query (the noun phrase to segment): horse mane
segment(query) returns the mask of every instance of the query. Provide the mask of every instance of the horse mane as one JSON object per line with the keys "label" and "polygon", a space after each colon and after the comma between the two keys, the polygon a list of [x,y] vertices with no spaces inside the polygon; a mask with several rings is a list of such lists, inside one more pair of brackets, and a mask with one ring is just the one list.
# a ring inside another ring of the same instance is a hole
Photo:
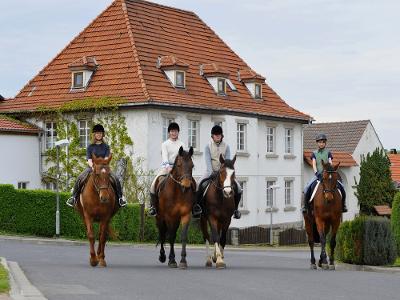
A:
{"label": "horse mane", "polygon": [[330,163],[326,165],[325,164],[324,169],[329,172],[334,172],[335,170],[332,164],[331,165]]}

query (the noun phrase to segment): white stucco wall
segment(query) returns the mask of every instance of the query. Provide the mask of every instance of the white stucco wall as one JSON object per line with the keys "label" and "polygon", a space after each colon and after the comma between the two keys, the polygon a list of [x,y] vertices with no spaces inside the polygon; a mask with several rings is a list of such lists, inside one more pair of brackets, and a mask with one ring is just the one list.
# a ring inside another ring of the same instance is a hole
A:
{"label": "white stucco wall", "polygon": [[36,189],[41,188],[41,179],[39,171],[39,140],[37,135],[27,135],[5,134],[0,133],[0,145],[1,143],[0,152],[0,183],[13,184],[17,189],[18,185],[18,182],[27,182],[27,189]]}

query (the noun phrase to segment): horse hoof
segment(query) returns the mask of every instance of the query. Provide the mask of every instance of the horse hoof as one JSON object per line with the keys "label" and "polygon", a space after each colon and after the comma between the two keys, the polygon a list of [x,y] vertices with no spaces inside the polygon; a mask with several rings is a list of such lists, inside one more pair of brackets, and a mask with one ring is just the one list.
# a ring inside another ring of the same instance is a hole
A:
{"label": "horse hoof", "polygon": [[310,269],[312,270],[316,270],[317,268],[316,264],[310,264]]}
{"label": "horse hoof", "polygon": [[102,267],[107,267],[106,261],[104,260],[100,260],[99,262],[99,266]]}
{"label": "horse hoof", "polygon": [[188,265],[187,264],[186,262],[180,262],[179,267],[181,269],[186,269]]}
{"label": "horse hoof", "polygon": [[321,264],[321,268],[324,270],[328,270],[329,268],[328,264]]}
{"label": "horse hoof", "polygon": [[222,262],[218,262],[217,264],[216,262],[216,268],[218,269],[222,269],[226,268],[226,264]]}
{"label": "horse hoof", "polygon": [[97,258],[92,259],[91,257],[90,261],[90,265],[93,267],[96,267],[97,266],[99,262]]}
{"label": "horse hoof", "polygon": [[329,270],[335,270],[335,265],[329,265]]}
{"label": "horse hoof", "polygon": [[164,255],[162,255],[160,253],[159,260],[161,263],[165,263],[166,259],[165,253]]}
{"label": "horse hoof", "polygon": [[176,262],[174,261],[170,262],[169,261],[168,266],[171,268],[177,268],[178,267]]}
{"label": "horse hoof", "polygon": [[211,268],[212,267],[212,263],[211,260],[208,260],[205,265],[207,268]]}

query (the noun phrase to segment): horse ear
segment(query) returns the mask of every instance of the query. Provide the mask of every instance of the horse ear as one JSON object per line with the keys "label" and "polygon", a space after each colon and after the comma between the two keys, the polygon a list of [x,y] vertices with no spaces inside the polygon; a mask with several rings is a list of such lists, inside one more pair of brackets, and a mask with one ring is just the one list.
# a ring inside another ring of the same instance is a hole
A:
{"label": "horse ear", "polygon": [[237,158],[236,154],[235,154],[232,160],[232,164],[234,165],[236,160],[236,156]]}
{"label": "horse ear", "polygon": [[340,163],[340,161],[335,165],[334,164],[334,169],[336,172],[339,167]]}
{"label": "horse ear", "polygon": [[224,164],[225,161],[222,154],[220,154],[219,160],[221,164]]}
{"label": "horse ear", "polygon": [[191,158],[194,152],[193,147],[190,147],[189,151],[189,155]]}
{"label": "horse ear", "polygon": [[179,153],[178,151],[179,156],[182,156],[183,152],[183,148],[182,145],[179,149]]}

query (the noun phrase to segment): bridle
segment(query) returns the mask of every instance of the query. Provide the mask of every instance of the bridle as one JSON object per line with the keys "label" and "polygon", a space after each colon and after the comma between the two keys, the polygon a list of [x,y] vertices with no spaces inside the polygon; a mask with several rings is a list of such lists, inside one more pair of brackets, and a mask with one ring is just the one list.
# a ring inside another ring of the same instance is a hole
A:
{"label": "bridle", "polygon": [[[219,183],[219,178],[221,173],[221,169],[223,168],[220,168],[216,174],[214,179],[210,182],[215,186],[215,188],[218,190],[222,191],[227,188],[232,188],[230,189],[234,190],[233,184],[232,183],[232,179],[231,181],[231,185],[227,186],[223,186],[221,187]],[[224,196],[225,198],[225,195]]]}
{"label": "bridle", "polygon": [[[333,197],[337,189],[337,185],[334,189],[327,189],[325,186],[323,178],[322,179],[321,184],[322,182],[323,191],[324,195],[328,193],[331,193]],[[329,175],[329,181],[331,181],[332,177],[332,175],[330,175],[338,172],[334,170],[324,170],[325,173],[326,171]]]}
{"label": "bridle", "polygon": [[[107,185],[102,185],[98,183],[100,175],[100,173],[93,172],[93,176],[94,176],[93,180],[94,186],[96,190],[97,193],[100,194],[100,191],[105,189],[109,189],[111,186],[111,182],[109,179]],[[109,166],[107,165],[101,165],[99,166],[100,170],[103,169],[104,169]],[[109,172],[108,175],[109,176],[110,176]]]}

